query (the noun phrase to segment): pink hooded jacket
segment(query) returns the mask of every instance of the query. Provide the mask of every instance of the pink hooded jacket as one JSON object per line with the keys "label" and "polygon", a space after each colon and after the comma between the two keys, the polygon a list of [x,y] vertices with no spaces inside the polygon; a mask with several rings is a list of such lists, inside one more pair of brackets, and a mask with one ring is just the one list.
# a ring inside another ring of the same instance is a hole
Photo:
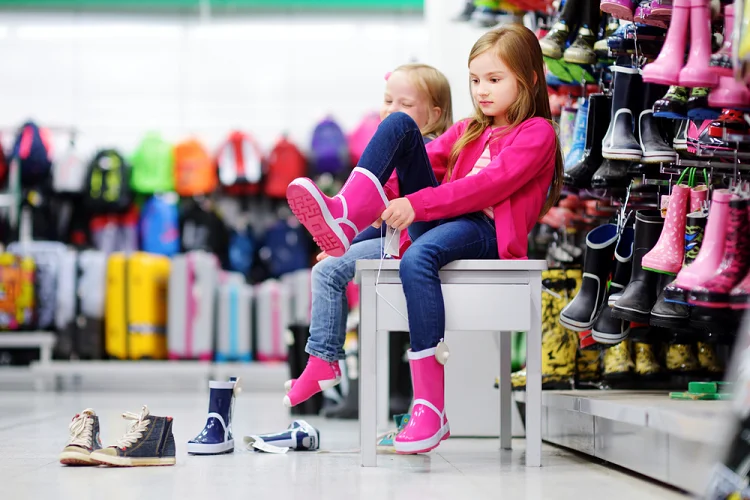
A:
{"label": "pink hooded jacket", "polygon": [[499,255],[501,259],[527,259],[528,235],[538,220],[554,176],[555,162],[556,134],[551,124],[543,118],[531,118],[504,135],[495,132],[490,144],[491,162],[477,174],[467,177],[480,157],[493,131],[489,126],[479,139],[467,145],[459,154],[451,179],[444,178],[453,145],[462,134],[468,123],[467,119],[457,123],[425,147],[436,177],[442,181],[441,186],[423,189],[405,197],[411,202],[416,214],[415,221],[430,221],[454,217],[493,207]]}

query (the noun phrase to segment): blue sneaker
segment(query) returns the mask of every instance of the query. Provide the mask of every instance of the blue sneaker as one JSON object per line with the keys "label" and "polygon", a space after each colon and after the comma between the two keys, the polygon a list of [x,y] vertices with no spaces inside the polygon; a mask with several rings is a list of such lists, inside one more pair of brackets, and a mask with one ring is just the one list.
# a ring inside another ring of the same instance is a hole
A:
{"label": "blue sneaker", "polygon": [[150,415],[148,408],[144,404],[140,414],[127,412],[122,414],[123,418],[132,422],[125,435],[117,441],[116,445],[94,451],[90,456],[92,460],[99,464],[114,466],[153,466],[174,465],[176,461],[175,443],[172,431],[173,417],[159,417]]}

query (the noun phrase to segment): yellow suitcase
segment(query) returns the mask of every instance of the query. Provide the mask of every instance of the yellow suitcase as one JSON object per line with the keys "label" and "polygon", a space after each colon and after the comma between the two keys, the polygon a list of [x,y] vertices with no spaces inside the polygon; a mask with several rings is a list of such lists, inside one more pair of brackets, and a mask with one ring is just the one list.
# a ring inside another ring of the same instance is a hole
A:
{"label": "yellow suitcase", "polygon": [[166,337],[168,285],[170,266],[169,257],[141,252],[137,252],[128,256],[118,253],[109,256],[107,271],[107,291],[105,301],[105,346],[107,354],[118,359],[166,359],[167,354]]}

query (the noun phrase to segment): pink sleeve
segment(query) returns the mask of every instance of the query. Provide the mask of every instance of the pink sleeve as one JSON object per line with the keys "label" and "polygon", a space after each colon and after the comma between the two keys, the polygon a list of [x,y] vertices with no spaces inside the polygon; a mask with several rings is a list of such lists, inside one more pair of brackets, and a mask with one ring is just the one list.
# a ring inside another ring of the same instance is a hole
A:
{"label": "pink sleeve", "polygon": [[438,182],[442,182],[446,172],[452,148],[455,143],[463,132],[466,126],[466,121],[456,123],[445,132],[427,144],[426,149],[429,160]]}
{"label": "pink sleeve", "polygon": [[433,188],[426,188],[407,196],[416,212],[416,221],[427,221],[453,217],[485,209],[499,204],[542,173],[542,169],[553,168],[556,143],[556,133],[548,122],[541,120],[535,120],[523,126],[511,144],[505,146],[495,158],[477,174],[452,181]]}
{"label": "pink sleeve", "polygon": [[389,201],[399,198],[399,188],[397,174],[395,168],[390,177],[384,186],[384,191]]}

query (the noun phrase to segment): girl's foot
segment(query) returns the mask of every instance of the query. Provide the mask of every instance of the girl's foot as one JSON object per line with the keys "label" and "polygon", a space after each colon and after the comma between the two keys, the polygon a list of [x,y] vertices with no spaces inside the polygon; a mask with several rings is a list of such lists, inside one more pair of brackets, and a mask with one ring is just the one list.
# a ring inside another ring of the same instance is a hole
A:
{"label": "girl's foot", "polygon": [[290,390],[284,398],[284,406],[291,407],[300,404],[319,392],[332,387],[340,383],[341,379],[341,374],[338,362],[328,362],[310,354],[307,365],[301,376],[298,379],[289,381],[284,385]]}

